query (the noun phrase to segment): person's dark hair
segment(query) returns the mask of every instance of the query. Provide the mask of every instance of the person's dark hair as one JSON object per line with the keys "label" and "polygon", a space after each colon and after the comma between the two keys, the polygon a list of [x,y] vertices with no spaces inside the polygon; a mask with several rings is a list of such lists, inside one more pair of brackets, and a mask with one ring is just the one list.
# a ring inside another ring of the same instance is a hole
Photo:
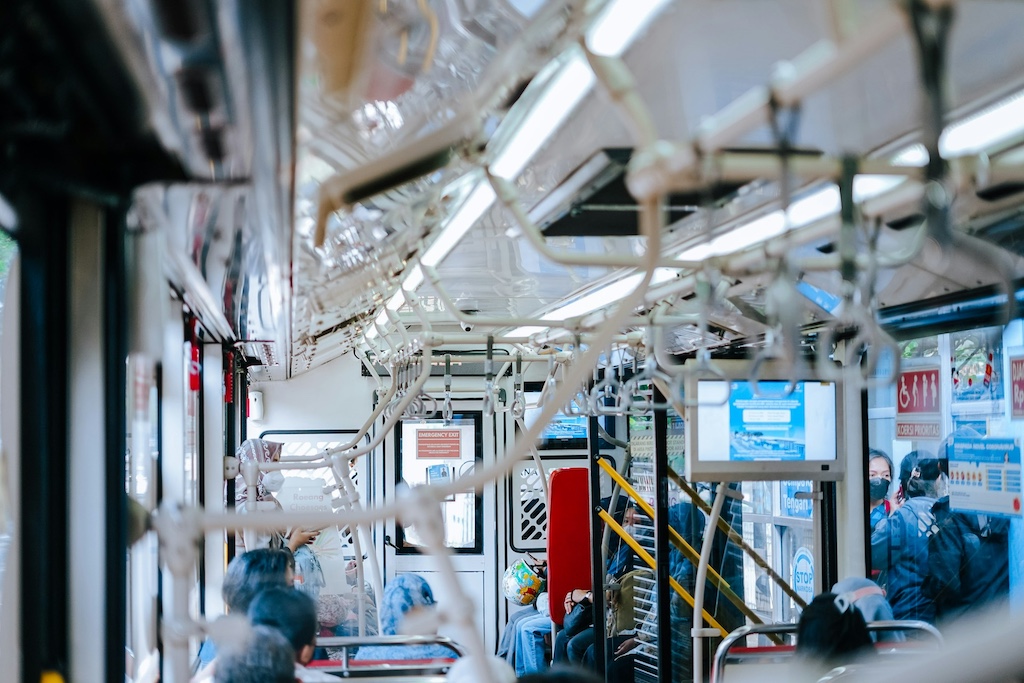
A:
{"label": "person's dark hair", "polygon": [[316,606],[312,598],[295,588],[272,588],[260,592],[253,600],[248,610],[249,621],[255,626],[260,625],[269,626],[277,629],[288,639],[297,654],[303,647],[314,644],[317,631],[317,617]]}
{"label": "person's dark hair", "polygon": [[874,653],[872,641],[862,614],[845,595],[839,596],[830,592],[817,595],[802,612],[797,629],[796,654],[801,658],[819,665],[824,670],[848,663],[852,660],[867,653]]}
{"label": "person's dark hair", "polygon": [[893,462],[889,455],[880,449],[870,448],[869,451],[868,463],[874,459],[883,459],[888,465],[891,480],[896,474],[894,467]]}
{"label": "person's dark hair", "polygon": [[914,450],[905,455],[901,463],[899,478],[901,487],[906,497],[910,498],[923,495],[927,492],[924,485],[925,482],[932,482],[937,478],[939,470],[938,463],[933,454],[924,450]]}
{"label": "person's dark hair", "polygon": [[255,549],[235,557],[228,566],[222,586],[222,597],[230,610],[237,613],[246,612],[255,596],[264,589],[275,587],[287,587],[286,576],[287,569],[294,567],[294,559],[290,552],[277,549]]}
{"label": "person's dark hair", "polygon": [[294,683],[296,679],[295,674],[295,653],[283,634],[276,629],[266,626],[256,626],[251,628],[244,642],[235,647],[226,648],[219,654],[214,676],[215,683]]}

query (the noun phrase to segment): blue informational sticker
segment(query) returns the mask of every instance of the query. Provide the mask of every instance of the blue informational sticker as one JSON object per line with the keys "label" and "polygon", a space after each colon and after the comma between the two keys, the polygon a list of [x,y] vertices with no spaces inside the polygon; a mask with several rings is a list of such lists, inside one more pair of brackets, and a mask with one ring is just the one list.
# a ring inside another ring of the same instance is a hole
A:
{"label": "blue informational sticker", "polygon": [[794,555],[792,585],[795,592],[808,603],[813,599],[815,593],[814,576],[814,557],[810,550],[804,547],[799,547]]}
{"label": "blue informational sticker", "polygon": [[948,450],[950,507],[955,510],[1002,515],[1021,515],[1021,452],[1016,440],[1009,438],[954,437]]}
{"label": "blue informational sticker", "polygon": [[782,481],[780,485],[780,516],[801,519],[811,519],[813,515],[813,500],[809,497],[797,498],[796,493],[812,493],[812,481]]}
{"label": "blue informational sticker", "polygon": [[801,461],[805,459],[805,420],[804,385],[799,383],[791,394],[785,395],[786,382],[759,382],[762,395],[754,396],[752,383],[738,381],[733,383],[729,400],[730,418],[730,460],[792,460]]}

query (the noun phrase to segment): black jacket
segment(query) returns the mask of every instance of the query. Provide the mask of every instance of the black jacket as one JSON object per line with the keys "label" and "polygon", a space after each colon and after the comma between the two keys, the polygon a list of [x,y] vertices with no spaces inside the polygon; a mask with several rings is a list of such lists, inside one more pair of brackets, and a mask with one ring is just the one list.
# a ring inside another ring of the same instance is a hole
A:
{"label": "black jacket", "polygon": [[1009,590],[1009,560],[1008,545],[1009,519],[951,510],[948,496],[934,503],[935,531],[929,540],[929,572],[924,585],[924,593],[934,600],[937,619],[955,617],[970,609],[1005,597]]}

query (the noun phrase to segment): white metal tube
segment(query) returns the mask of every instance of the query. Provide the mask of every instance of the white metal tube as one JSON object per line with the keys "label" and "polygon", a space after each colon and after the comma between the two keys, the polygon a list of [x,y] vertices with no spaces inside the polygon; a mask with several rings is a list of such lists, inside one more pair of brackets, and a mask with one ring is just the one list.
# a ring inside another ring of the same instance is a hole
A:
{"label": "white metal tube", "polygon": [[421,372],[385,422],[381,429],[367,446],[352,448],[335,447],[327,451],[328,455],[334,457],[342,457],[349,460],[369,453],[381,443],[385,437],[401,418],[405,410],[413,400],[417,396],[430,375],[432,365],[430,361],[433,347],[427,346],[423,350],[423,360]]}
{"label": "white metal tube", "polygon": [[631,193],[639,199],[661,195],[672,189],[674,177],[695,174],[700,157],[722,148],[770,120],[773,102],[785,106],[791,106],[859,63],[899,35],[904,25],[904,19],[897,9],[887,7],[875,18],[864,23],[868,27],[837,46],[829,42],[813,45],[789,64],[780,64],[770,86],[756,86],[701,123],[692,139],[675,143],[669,148],[662,147],[654,154],[639,156],[631,166],[626,182]]}
{"label": "white metal tube", "polygon": [[693,634],[693,667],[694,683],[703,683],[703,665],[702,640],[704,636],[703,611],[707,573],[713,544],[718,522],[727,493],[727,484],[723,482],[718,485],[711,513],[706,524],[699,563],[696,572],[694,593]]}

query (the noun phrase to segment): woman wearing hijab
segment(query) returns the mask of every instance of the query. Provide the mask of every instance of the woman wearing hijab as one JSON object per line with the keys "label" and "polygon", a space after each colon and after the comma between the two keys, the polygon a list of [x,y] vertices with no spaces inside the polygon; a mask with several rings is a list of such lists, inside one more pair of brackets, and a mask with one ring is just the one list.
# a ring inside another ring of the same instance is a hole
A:
{"label": "woman wearing hijab", "polygon": [[[400,574],[390,581],[384,590],[381,602],[381,617],[382,635],[391,636],[410,633],[402,630],[403,622],[411,615],[415,616],[424,611],[434,609],[435,603],[429,584],[421,577],[415,574]],[[450,659],[459,657],[457,653],[448,647],[438,644],[428,645],[374,645],[362,646],[353,659],[357,660],[414,660],[439,658]]]}
{"label": "woman wearing hijab", "polygon": [[[249,462],[261,464],[280,461],[283,444],[261,439],[246,439],[236,451],[240,471],[235,480],[235,507],[237,512],[243,514],[249,511],[249,491],[241,471],[243,464]],[[247,531],[236,535],[236,547],[239,553],[256,548],[288,548],[294,553],[317,537],[318,531],[306,531],[299,529],[293,529],[287,534],[277,531]],[[257,509],[282,510],[281,506],[270,490],[277,490],[283,482],[283,475],[279,472],[264,473],[260,470],[256,484],[256,497],[255,501]]]}

